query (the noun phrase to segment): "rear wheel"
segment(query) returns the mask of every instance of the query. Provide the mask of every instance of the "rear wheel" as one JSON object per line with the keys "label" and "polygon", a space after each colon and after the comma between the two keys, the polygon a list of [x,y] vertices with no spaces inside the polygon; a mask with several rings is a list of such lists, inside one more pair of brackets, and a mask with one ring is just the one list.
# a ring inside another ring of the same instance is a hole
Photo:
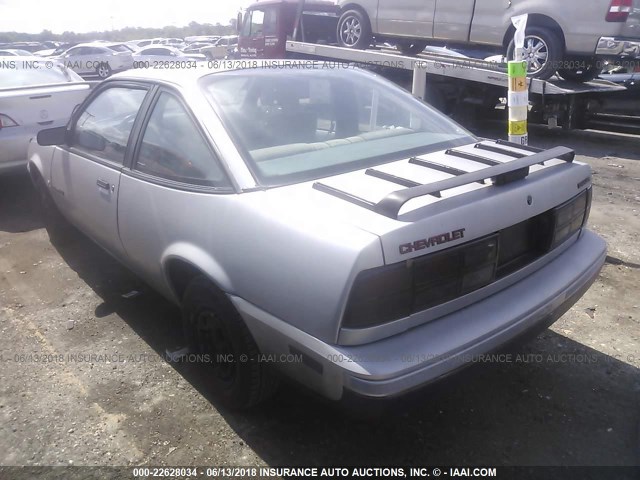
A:
{"label": "rear wheel", "polygon": [[370,46],[372,39],[372,34],[369,20],[365,14],[359,10],[354,9],[345,11],[341,16],[338,22],[337,33],[338,42],[340,46],[345,47],[359,49],[365,49]]}
{"label": "rear wheel", "polygon": [[416,55],[420,53],[424,50],[427,45],[427,42],[419,41],[402,41],[397,44],[397,48],[405,55]]}
{"label": "rear wheel", "polygon": [[276,390],[277,382],[265,364],[259,361],[259,350],[246,325],[225,294],[204,277],[200,276],[191,281],[185,291],[182,304],[182,313],[186,339],[192,352],[209,356],[207,360],[212,363],[211,382],[215,394],[226,407],[233,409],[246,409],[255,405],[266,399]]}
{"label": "rear wheel", "polygon": [[[534,26],[526,29],[526,33],[524,45],[524,59],[527,63],[529,76],[545,80],[553,76],[556,72],[557,66],[562,59],[564,54],[564,50],[562,42],[557,34],[552,30],[547,28]],[[507,51],[507,60],[513,60],[515,56],[515,45],[513,39],[509,45]]]}

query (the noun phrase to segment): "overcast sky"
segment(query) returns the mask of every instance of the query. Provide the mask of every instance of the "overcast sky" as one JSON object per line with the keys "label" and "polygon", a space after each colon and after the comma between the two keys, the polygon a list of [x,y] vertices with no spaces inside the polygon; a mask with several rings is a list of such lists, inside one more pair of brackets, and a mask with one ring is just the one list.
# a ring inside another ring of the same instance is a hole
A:
{"label": "overcast sky", "polygon": [[231,18],[235,18],[240,7],[245,7],[251,4],[253,0],[33,0],[0,0],[0,31],[12,31],[32,33],[40,33],[44,28],[60,34],[66,30],[79,33],[123,28],[128,26],[135,27],[161,27],[169,25],[184,26],[193,21],[200,23],[219,23],[226,25]]}

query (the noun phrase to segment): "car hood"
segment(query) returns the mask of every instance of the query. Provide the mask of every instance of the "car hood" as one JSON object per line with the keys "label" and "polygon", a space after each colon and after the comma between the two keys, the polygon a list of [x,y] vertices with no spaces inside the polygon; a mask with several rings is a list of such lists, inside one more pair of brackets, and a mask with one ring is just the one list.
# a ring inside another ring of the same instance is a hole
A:
{"label": "car hood", "polygon": [[[441,250],[497,231],[542,213],[568,200],[590,185],[590,167],[581,163],[555,159],[531,166],[529,177],[500,185],[488,180],[483,183],[473,182],[439,192],[440,196],[424,195],[408,201],[399,210],[398,215],[378,212],[371,207],[392,194],[408,190],[400,182],[410,185],[424,185],[461,176],[465,172],[475,172],[494,167],[440,151],[415,158],[407,158],[377,166],[373,169],[361,170],[294,185],[270,189],[252,197],[256,208],[266,209],[271,216],[301,225],[310,224],[318,231],[318,225],[326,229],[356,228],[380,237],[385,263],[392,263],[428,253],[422,250],[402,253],[402,245],[427,240],[429,252]],[[517,161],[513,155],[530,156],[533,152],[484,140],[481,145],[504,150],[505,154],[481,150],[474,144],[456,148],[461,154],[480,156],[489,163],[506,164]],[[566,185],[578,186],[574,191]]]}

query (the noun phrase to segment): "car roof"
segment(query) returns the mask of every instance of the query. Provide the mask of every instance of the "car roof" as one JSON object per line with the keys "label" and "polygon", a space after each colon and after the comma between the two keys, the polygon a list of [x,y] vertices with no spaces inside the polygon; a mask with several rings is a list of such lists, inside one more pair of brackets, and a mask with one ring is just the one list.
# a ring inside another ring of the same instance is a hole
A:
{"label": "car roof", "polygon": [[260,60],[248,62],[221,61],[217,62],[218,68],[209,68],[210,62],[199,62],[202,68],[182,69],[175,70],[171,69],[132,69],[112,75],[107,81],[114,80],[122,80],[145,81],[173,84],[179,86],[193,86],[199,79],[209,75],[231,71],[248,70],[263,68],[276,71],[277,70],[285,71],[283,67],[295,65],[309,66],[312,65],[321,65],[325,62],[313,60],[286,60],[278,59],[276,60]]}

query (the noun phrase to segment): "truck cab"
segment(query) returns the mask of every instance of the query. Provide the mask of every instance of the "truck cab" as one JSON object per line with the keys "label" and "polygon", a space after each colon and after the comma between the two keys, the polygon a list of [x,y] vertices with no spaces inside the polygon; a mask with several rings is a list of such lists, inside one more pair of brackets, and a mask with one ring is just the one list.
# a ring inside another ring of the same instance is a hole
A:
{"label": "truck cab", "polygon": [[267,0],[255,3],[248,7],[242,19],[238,23],[239,35],[237,56],[241,58],[264,58],[277,59],[286,57],[286,40],[297,40],[322,44],[336,43],[336,28],[338,16],[338,7],[333,2],[323,1],[301,2],[297,0]]}

